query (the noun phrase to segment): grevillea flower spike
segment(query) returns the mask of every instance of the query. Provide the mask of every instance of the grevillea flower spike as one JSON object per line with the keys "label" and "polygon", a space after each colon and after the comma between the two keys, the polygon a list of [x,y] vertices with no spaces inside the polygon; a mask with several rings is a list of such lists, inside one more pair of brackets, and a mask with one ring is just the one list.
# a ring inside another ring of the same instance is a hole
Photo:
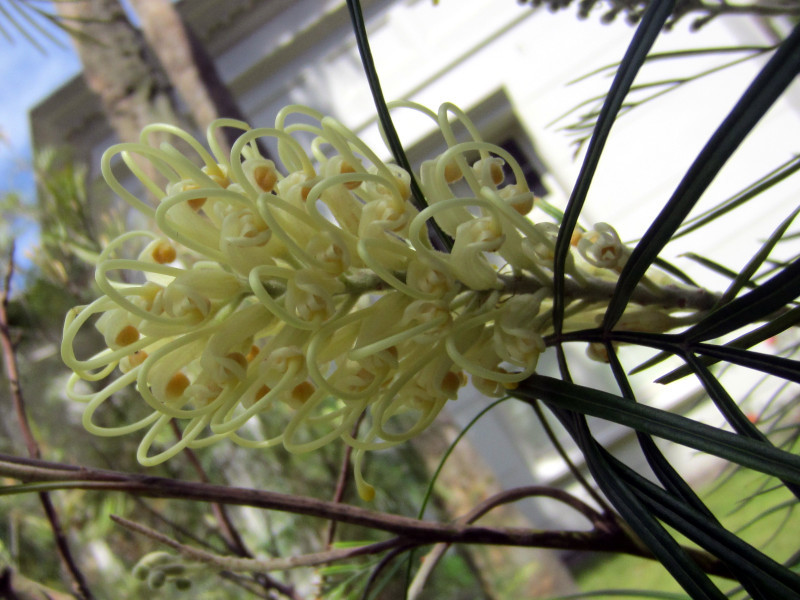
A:
{"label": "grevillea flower spike", "polygon": [[[291,452],[309,452],[340,438],[356,449],[356,478],[360,495],[367,500],[375,494],[360,472],[364,452],[399,444],[424,430],[471,376],[478,390],[497,397],[534,372],[549,325],[552,253],[558,226],[550,221],[535,224],[526,215],[536,203],[517,163],[505,150],[483,141],[465,114],[449,103],[437,113],[411,103],[402,104],[434,119],[448,147],[439,157],[422,165],[418,178],[428,206],[420,211],[410,202],[410,174],[382,159],[341,123],[303,106],[289,106],[279,113],[274,127],[253,129],[239,121],[221,119],[208,128],[208,150],[186,132],[168,125],[153,125],[143,131],[140,142],[115,145],[102,156],[102,172],[111,189],[156,224],[157,231],[131,231],[112,241],[99,257],[95,279],[103,295],[89,305],[74,307],[65,318],[62,358],[73,371],[68,387],[69,398],[86,403],[83,424],[92,433],[109,437],[143,431],[137,457],[143,465],[156,465],[187,447],[203,447],[224,438],[253,449],[281,445]],[[580,266],[619,269],[628,255],[609,225],[601,224],[579,242],[577,255],[568,261],[569,276],[580,288],[590,284]],[[106,427],[102,413],[113,395],[132,385],[147,409],[130,424]],[[90,322],[103,335],[104,350],[82,359],[75,351],[77,333]],[[430,218],[455,239],[451,254],[435,250],[427,235]],[[156,203],[153,207],[116,178],[121,161]],[[243,133],[227,156],[214,141],[219,127],[239,128]],[[269,137],[277,148],[276,161],[262,157],[255,142]],[[593,316],[603,304],[589,295],[573,312]],[[156,147],[149,142],[154,133],[176,137],[186,154],[167,142]],[[451,116],[469,132],[471,140],[457,143]],[[180,423],[181,437],[176,442],[170,423]],[[364,414],[367,418],[354,435],[354,428]],[[311,138],[308,152],[299,141]]]}

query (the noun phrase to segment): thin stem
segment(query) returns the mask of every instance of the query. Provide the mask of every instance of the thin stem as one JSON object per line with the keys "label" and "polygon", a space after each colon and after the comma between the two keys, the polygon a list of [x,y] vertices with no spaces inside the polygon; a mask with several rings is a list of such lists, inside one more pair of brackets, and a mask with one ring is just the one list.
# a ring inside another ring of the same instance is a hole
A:
{"label": "thin stem", "polygon": [[[653,305],[667,309],[678,309],[708,311],[718,302],[719,295],[703,288],[683,286],[672,284],[650,288],[641,283],[635,290],[630,301],[643,306]],[[564,280],[564,296],[567,301],[581,300],[607,303],[616,288],[616,281],[596,277],[584,276],[584,282],[580,283],[571,279]],[[363,269],[343,278],[346,293],[350,295],[358,295],[385,290],[389,286],[383,279],[369,270]],[[552,290],[551,284],[544,284],[534,277],[522,275],[513,275],[499,274],[498,279],[502,285],[502,291],[510,295],[533,294],[543,290]],[[272,297],[280,296],[285,290],[271,282],[265,282],[265,288]],[[405,273],[393,271],[392,275],[405,284]],[[473,292],[479,294],[485,292]]]}
{"label": "thin stem", "polygon": [[[592,523],[595,531],[599,530],[608,531],[617,530],[621,531],[615,518],[610,513],[604,516],[587,504],[565,491],[556,488],[544,486],[525,486],[500,492],[480,503],[465,515],[458,519],[457,523],[473,523],[481,517],[496,507],[530,497],[549,497],[565,504],[579,512]],[[409,587],[407,595],[408,600],[417,600],[427,579],[451,544],[441,543],[436,545],[424,556],[422,566]]]}
{"label": "thin stem", "polygon": [[[218,503],[211,503],[212,510],[219,524],[226,546],[234,553],[242,557],[252,557],[252,553],[247,549],[243,542],[239,533],[235,528],[228,514],[225,506]],[[193,450],[190,448],[186,448],[184,454],[198,475],[201,482],[208,483],[211,482]],[[170,425],[176,437],[180,440],[182,436],[181,432],[174,420],[171,420]]]}
{"label": "thin stem", "polygon": [[[222,538],[229,550],[238,556],[245,558],[253,558],[253,554],[249,551],[232,521],[225,505],[217,502],[212,502],[211,507],[222,533]],[[275,589],[285,596],[294,600],[298,599],[293,588],[274,579],[263,572],[256,580],[265,590]],[[192,448],[186,448],[184,453],[203,483],[209,483],[210,481],[206,472]],[[183,435],[173,419],[169,424],[179,441]]]}
{"label": "thin stem", "polygon": [[595,527],[605,527],[609,521],[608,517],[602,514],[586,503],[565,491],[554,487],[533,485],[520,487],[502,491],[478,504],[469,513],[458,519],[459,523],[469,524],[473,523],[493,509],[499,506],[532,497],[545,497],[553,499],[567,505],[583,515]]}
{"label": "thin stem", "polygon": [[[20,380],[15,346],[11,338],[7,309],[11,290],[11,282],[15,268],[14,259],[15,244],[12,239],[2,291],[0,289],[0,345],[3,351],[4,363],[9,385],[10,393],[19,428],[26,445],[28,453],[32,459],[39,459],[41,455],[40,449],[31,429],[27,414]],[[93,596],[86,580],[73,556],[56,511],[48,492],[40,492],[39,498],[53,534],[56,547],[60,559],[71,579],[75,593],[85,600],[91,600]]]}
{"label": "thin stem", "polygon": [[187,558],[214,566],[222,570],[237,572],[252,572],[283,571],[296,568],[314,566],[365,555],[374,554],[396,547],[403,542],[398,538],[358,547],[331,550],[294,557],[265,560],[224,556],[209,552],[180,543],[157,531],[136,522],[112,514],[110,518],[116,523],[132,531],[146,536],[156,541],[174,549]]}
{"label": "thin stem", "polygon": [[[349,480],[349,467],[353,451],[353,447],[348,444],[346,444],[339,473],[332,501],[337,503],[341,503],[347,490],[347,484]],[[337,521],[330,521],[326,538],[326,546],[330,548],[334,541],[336,533],[337,525]],[[354,424],[351,436],[356,440],[359,428],[366,414],[362,412]]]}
{"label": "thin stem", "polygon": [[[137,496],[220,503],[274,510],[332,520],[392,533],[410,546],[442,542],[483,544],[551,548],[587,551],[620,552],[650,558],[649,551],[615,531],[571,531],[492,527],[453,523],[444,524],[377,512],[353,506],[305,497],[253,489],[230,487],[122,472],[79,467],[46,461],[0,454],[0,474],[18,478],[22,469],[27,466],[34,467],[24,480],[37,482],[36,469],[61,470],[64,478],[55,482],[48,475],[37,480],[45,482],[0,488],[0,493],[19,493],[60,489],[76,489],[116,491]],[[722,563],[706,553],[689,551],[708,573],[730,578],[730,574]]]}
{"label": "thin stem", "polygon": [[567,466],[571,474],[590,496],[603,510],[607,514],[612,514],[613,510],[604,499],[586,479],[571,459],[550,425],[538,401],[532,401],[530,404],[537,416],[549,440]]}

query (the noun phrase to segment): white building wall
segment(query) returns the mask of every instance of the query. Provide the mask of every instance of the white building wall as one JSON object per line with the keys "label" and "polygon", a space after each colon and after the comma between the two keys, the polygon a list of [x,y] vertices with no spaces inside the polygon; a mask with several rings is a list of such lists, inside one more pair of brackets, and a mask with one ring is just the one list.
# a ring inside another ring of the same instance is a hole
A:
{"label": "white building wall", "polygon": [[[566,199],[581,165],[573,155],[574,146],[558,125],[571,123],[568,118],[553,126],[549,124],[573,106],[606,90],[611,78],[600,75],[568,87],[569,80],[620,60],[635,30],[621,21],[605,26],[596,19],[580,21],[569,11],[554,14],[508,2],[477,0],[445,0],[436,6],[425,0],[371,3],[370,41],[386,99],[410,99],[434,108],[449,100],[468,110],[499,89],[504,90],[517,117],[532,139],[555,183],[554,193]],[[691,84],[625,116],[615,126],[589,196],[584,216],[587,225],[599,220],[611,222],[628,240],[638,238],[676,186],[681,176],[764,61],[755,60]],[[381,146],[375,125],[375,111],[342,3],[326,3],[324,12],[312,9],[321,3],[306,0],[295,3],[282,19],[222,56],[223,72],[242,73],[243,79],[233,81],[252,120],[261,125],[271,123],[277,111],[289,102],[305,103],[339,119],[375,145]],[[800,130],[797,88],[779,103],[707,194],[703,207],[722,200],[793,155]],[[771,43],[758,23],[738,18],[716,20],[695,35],[682,27],[661,36],[655,50]],[[754,228],[765,235],[774,225],[766,213],[762,224],[749,219],[734,225],[712,245],[734,255],[741,249],[740,237],[750,237]],[[666,61],[646,67],[641,80],[661,79],[698,71],[720,59]],[[396,125],[402,139],[410,146],[431,131],[431,122],[398,110]],[[681,242],[676,251],[701,251],[700,242],[709,240],[706,232]],[[259,58],[255,39],[273,40],[263,50],[277,52],[274,42],[279,40],[279,58]],[[792,202],[790,185],[776,192],[775,203]],[[274,35],[276,30],[294,29],[298,24],[303,28],[295,37]],[[248,70],[227,66],[249,59],[257,63]],[[266,73],[270,79],[257,82],[253,78]],[[310,14],[319,19],[316,29]]]}

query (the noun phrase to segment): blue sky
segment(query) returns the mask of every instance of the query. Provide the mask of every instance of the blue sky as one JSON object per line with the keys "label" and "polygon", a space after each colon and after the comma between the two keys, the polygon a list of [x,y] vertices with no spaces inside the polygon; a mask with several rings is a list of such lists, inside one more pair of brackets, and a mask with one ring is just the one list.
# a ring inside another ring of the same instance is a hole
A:
{"label": "blue sky", "polygon": [[66,36],[60,32],[55,33],[62,45],[57,45],[40,34],[32,32],[43,47],[45,52],[41,52],[6,22],[2,22],[2,27],[13,39],[0,38],[0,79],[4,84],[0,89],[0,130],[3,138],[0,147],[0,192],[21,191],[20,186],[27,188],[30,178],[26,172],[30,161],[30,146],[28,110],[57,87],[79,72],[80,63]]}
{"label": "blue sky", "polygon": [[[19,193],[26,202],[34,200],[35,188],[31,170],[32,155],[30,141],[28,110],[52,91],[80,71],[80,63],[66,35],[57,30],[54,35],[62,43],[58,45],[35,31],[28,30],[40,42],[44,52],[38,49],[4,19],[0,25],[10,38],[0,37],[0,80],[3,84],[0,88],[0,197],[10,192]],[[36,231],[32,224],[23,221],[13,224],[17,241],[17,261],[24,263],[25,250],[36,242]]]}

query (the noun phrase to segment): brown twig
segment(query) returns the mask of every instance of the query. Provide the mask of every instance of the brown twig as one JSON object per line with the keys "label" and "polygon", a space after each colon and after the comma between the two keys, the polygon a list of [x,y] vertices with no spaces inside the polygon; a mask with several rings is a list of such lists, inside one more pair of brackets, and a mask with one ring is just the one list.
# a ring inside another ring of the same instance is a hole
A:
{"label": "brown twig", "polygon": [[533,485],[520,487],[502,491],[485,500],[477,505],[467,514],[459,518],[457,522],[466,524],[473,523],[491,510],[499,506],[532,497],[547,497],[567,505],[583,515],[596,528],[604,528],[609,521],[608,517],[602,514],[586,503],[565,491],[554,487]]}
{"label": "brown twig", "polygon": [[365,555],[380,553],[406,543],[399,538],[394,538],[381,542],[356,547],[327,550],[322,552],[299,556],[261,560],[252,558],[246,558],[222,556],[180,543],[154,530],[143,525],[115,515],[110,516],[113,521],[130,530],[143,535],[174,549],[187,558],[191,560],[208,564],[223,570],[238,572],[252,572],[283,571],[296,568],[315,566]]}
{"label": "brown twig", "polygon": [[[246,546],[223,504],[214,501],[211,505],[212,511],[221,529],[223,541],[230,551],[240,557],[252,559],[253,555]],[[274,589],[283,595],[294,600],[298,600],[293,588],[275,580],[264,572],[256,581],[266,590]],[[209,483],[210,479],[193,450],[187,447],[184,453],[203,483]],[[171,419],[170,424],[176,437],[180,440],[182,434],[175,421]]]}
{"label": "brown twig", "polygon": [[[234,526],[224,506],[218,503],[212,503],[211,508],[219,524],[222,534],[223,540],[230,551],[242,557],[252,557],[251,553],[244,543],[238,531]],[[190,448],[186,448],[183,454],[188,460],[203,483],[209,483],[210,479],[201,464],[193,450]],[[182,434],[175,421],[171,419],[170,424],[176,437],[181,440]]]}
{"label": "brown twig", "polygon": [[[3,351],[5,369],[9,384],[10,393],[18,425],[30,457],[38,460],[41,455],[40,449],[31,429],[26,410],[19,374],[15,345],[12,341],[7,311],[15,265],[14,261],[15,241],[11,240],[6,272],[0,292],[0,345]],[[82,572],[74,559],[50,495],[46,492],[40,492],[39,498],[53,534],[57,551],[62,564],[71,577],[73,590],[82,598],[90,600],[94,597]]]}
{"label": "brown twig", "polygon": [[[347,485],[350,479],[349,474],[349,467],[353,449],[349,444],[345,446],[344,453],[332,501],[338,503],[342,502],[347,489]],[[335,538],[337,526],[337,521],[330,521],[326,538],[326,547],[330,547],[333,543]],[[362,411],[354,425],[351,434],[353,438],[357,438],[357,433],[365,415]]]}
{"label": "brown twig", "polygon": [[[594,531],[608,533],[613,531],[618,534],[622,533],[616,521],[610,513],[606,515],[602,514],[583,501],[563,490],[557,488],[545,486],[525,486],[503,491],[481,502],[465,515],[457,519],[456,523],[471,524],[496,507],[531,497],[548,497],[563,503],[580,513],[593,525]],[[408,600],[414,600],[418,598],[426,581],[451,544],[447,543],[438,543],[425,556],[421,567],[412,581],[407,593]]]}
{"label": "brown twig", "polygon": [[[354,506],[306,497],[259,490],[176,480],[115,471],[106,471],[0,454],[0,474],[19,478],[21,467],[32,466],[31,477],[24,478],[32,482],[38,472],[43,483],[22,488],[34,491],[70,488],[124,492],[132,495],[180,500],[214,502],[274,510],[338,521],[391,533],[413,546],[441,542],[487,544],[589,551],[620,552],[653,559],[647,550],[620,531],[572,531],[493,527],[453,523],[446,524],[426,521],[403,516],[377,512]],[[705,572],[730,578],[731,574],[721,562],[704,551],[688,550]],[[51,470],[62,470],[62,479],[52,478]]]}

